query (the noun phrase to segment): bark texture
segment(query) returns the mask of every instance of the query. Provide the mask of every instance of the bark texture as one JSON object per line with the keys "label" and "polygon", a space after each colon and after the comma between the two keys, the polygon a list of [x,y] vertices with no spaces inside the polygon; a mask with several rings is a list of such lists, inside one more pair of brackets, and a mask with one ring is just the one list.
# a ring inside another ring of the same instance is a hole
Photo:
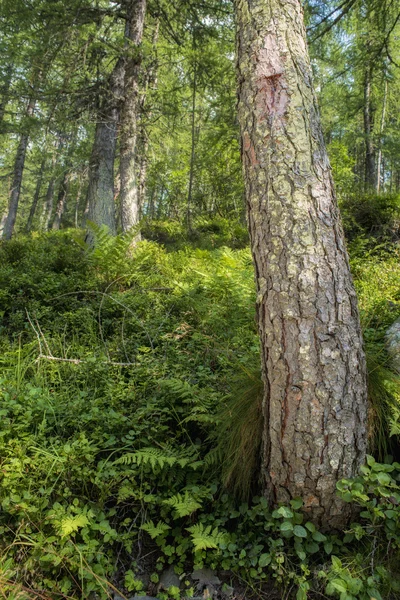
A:
{"label": "bark texture", "polygon": [[347,521],[349,508],[335,494],[336,482],[341,478],[354,476],[365,457],[367,404],[365,363],[355,290],[352,283],[347,254],[313,88],[300,0],[236,0],[238,63],[239,118],[249,226],[258,295],[257,302],[265,395],[263,405],[264,427],[262,474],[266,494],[273,505],[301,495],[306,510],[315,522],[327,528],[341,527]]}
{"label": "bark texture", "polygon": [[93,147],[90,161],[88,194],[87,198],[89,206],[88,219],[99,225],[106,225],[112,235],[116,234],[114,194],[114,166],[119,115],[119,108],[123,91],[124,75],[124,65],[122,59],[117,62],[110,79],[108,93],[99,111]]}
{"label": "bark texture", "polygon": [[28,234],[31,231],[33,222],[40,196],[40,192],[41,190],[43,177],[46,165],[46,157],[42,161],[39,171],[34,195],[29,214],[25,230]]}
{"label": "bark texture", "polygon": [[[25,132],[21,135],[14,164],[13,182],[11,190],[7,217],[4,224],[3,235],[3,239],[11,239],[14,230],[17,214],[20,196],[25,161],[29,138],[28,132]],[[29,119],[34,114],[35,104],[35,100],[30,98],[25,114]]]}
{"label": "bark texture", "polygon": [[136,177],[136,150],[139,108],[139,78],[141,66],[141,56],[140,47],[142,41],[146,8],[146,0],[129,0],[127,7],[127,20],[126,37],[129,42],[125,64],[124,102],[121,110],[120,133],[120,177],[121,181],[120,198],[122,231],[128,231],[138,223],[139,219],[138,189]]}

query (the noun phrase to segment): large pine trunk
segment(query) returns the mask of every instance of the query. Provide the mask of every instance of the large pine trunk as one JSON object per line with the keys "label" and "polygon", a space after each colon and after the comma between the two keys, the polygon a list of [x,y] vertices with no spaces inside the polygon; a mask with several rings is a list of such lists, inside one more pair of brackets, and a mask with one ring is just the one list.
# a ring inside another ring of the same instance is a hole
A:
{"label": "large pine trunk", "polygon": [[114,166],[120,101],[123,92],[124,70],[123,59],[119,59],[111,75],[106,97],[99,112],[89,169],[89,182],[87,200],[89,208],[88,219],[99,225],[106,225],[112,235],[116,234],[114,191]]}
{"label": "large pine trunk", "polygon": [[236,0],[238,63],[239,115],[249,228],[256,276],[259,332],[261,340],[262,366],[265,391],[263,406],[264,426],[262,472],[265,493],[273,505],[301,496],[311,520],[327,528],[341,527],[348,520],[349,508],[335,495],[337,480],[355,475],[365,458],[367,405],[366,370],[356,297],[352,279],[313,87],[300,0]]}
{"label": "large pine trunk", "polygon": [[136,150],[139,108],[139,79],[141,64],[140,46],[142,41],[146,8],[146,0],[129,0],[127,7],[127,22],[126,35],[128,44],[126,49],[124,99],[121,111],[120,132],[120,174],[121,186],[120,190],[121,222],[123,231],[128,231],[138,223],[139,217],[138,187],[136,177]]}

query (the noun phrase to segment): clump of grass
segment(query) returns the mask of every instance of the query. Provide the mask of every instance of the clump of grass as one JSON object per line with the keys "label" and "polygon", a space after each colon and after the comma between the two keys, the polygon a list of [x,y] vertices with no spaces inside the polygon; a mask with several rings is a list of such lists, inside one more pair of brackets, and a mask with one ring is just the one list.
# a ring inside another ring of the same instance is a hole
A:
{"label": "clump of grass", "polygon": [[241,373],[234,382],[230,398],[221,408],[217,417],[218,422],[216,455],[221,459],[222,467],[222,484],[239,499],[244,501],[248,500],[257,485],[257,477],[259,473],[260,449],[262,441],[263,419],[262,412],[263,386],[259,365],[249,369],[242,367]]}
{"label": "clump of grass", "polygon": [[400,376],[390,368],[389,359],[383,346],[376,343],[369,343],[366,347],[366,355],[368,378],[369,417],[368,421],[370,450],[375,455],[377,459],[383,461],[387,456],[391,454],[391,442],[389,434],[391,420],[395,409],[399,407],[400,399]]}

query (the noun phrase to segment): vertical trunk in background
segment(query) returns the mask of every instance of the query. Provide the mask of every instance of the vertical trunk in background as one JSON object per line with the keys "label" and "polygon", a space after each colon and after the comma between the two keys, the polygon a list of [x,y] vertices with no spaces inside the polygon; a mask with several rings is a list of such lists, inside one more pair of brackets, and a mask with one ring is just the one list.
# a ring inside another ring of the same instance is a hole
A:
{"label": "vertical trunk in background", "polygon": [[365,190],[368,191],[375,187],[375,151],[373,139],[373,117],[371,101],[372,70],[369,66],[365,74],[364,87],[364,125],[365,147]]}
{"label": "vertical trunk in background", "polygon": [[[3,234],[3,239],[11,239],[13,233],[16,220],[20,196],[21,187],[29,136],[28,132],[24,132],[21,136],[17,151],[16,157],[14,165],[13,179],[7,217],[4,225]],[[35,107],[35,100],[31,98],[28,103],[25,115],[29,118],[33,115]]]}
{"label": "vertical trunk in background", "polygon": [[[196,147],[196,107],[197,85],[197,66],[195,62],[193,72],[192,103],[191,133],[191,153],[190,162],[189,179],[187,203],[187,213],[186,217],[188,230],[191,231],[192,221],[191,223],[192,200],[194,176],[195,157]],[[195,34],[193,34],[193,47],[195,50]]]}
{"label": "vertical trunk in background", "polygon": [[52,230],[59,230],[60,228],[62,218],[65,213],[71,173],[68,165],[65,170],[60,186],[58,194],[56,209],[54,219],[52,225]]}
{"label": "vertical trunk in background", "polygon": [[152,63],[148,67],[145,76],[145,83],[143,92],[140,97],[140,119],[141,117],[140,127],[138,149],[138,161],[139,165],[138,172],[138,196],[139,214],[141,215],[145,203],[147,184],[148,151],[149,145],[149,138],[144,119],[145,112],[148,119],[151,117],[151,107],[148,106],[148,95],[150,87],[157,89],[157,72],[158,68],[157,53],[157,44],[159,32],[159,22],[157,21],[152,41],[153,51]]}
{"label": "vertical trunk in background", "polygon": [[25,230],[28,234],[31,230],[33,221],[36,211],[40,195],[42,184],[43,176],[46,164],[46,157],[42,161],[39,171],[34,195],[30,210]]}
{"label": "vertical trunk in background", "polygon": [[4,118],[5,110],[6,105],[8,100],[9,90],[11,85],[13,70],[13,64],[9,64],[6,69],[4,83],[1,89],[0,94],[1,99],[0,100],[0,132],[2,129],[2,122]]}
{"label": "vertical trunk in background", "polygon": [[127,19],[126,36],[128,43],[126,49],[124,95],[124,100],[121,111],[120,126],[120,177],[121,181],[120,198],[122,231],[127,232],[139,222],[138,192],[137,188],[135,156],[136,152],[138,114],[139,104],[139,79],[141,63],[140,48],[142,41],[146,8],[146,0],[128,0],[127,7]]}
{"label": "vertical trunk in background", "polygon": [[336,481],[355,475],[365,458],[367,404],[365,363],[356,297],[351,274],[314,92],[300,0],[236,0],[238,67],[239,116],[249,229],[256,277],[258,318],[265,389],[263,404],[264,428],[262,458],[262,474],[265,494],[273,505],[300,496],[311,519],[327,528],[343,526],[349,515],[349,507],[336,496]]}
{"label": "vertical trunk in background", "polygon": [[106,98],[102,101],[102,105],[99,111],[89,168],[89,182],[87,199],[89,207],[88,214],[88,219],[99,225],[106,225],[112,235],[116,234],[114,194],[114,166],[120,101],[123,93],[124,71],[124,60],[119,59],[111,75]]}
{"label": "vertical trunk in background", "polygon": [[385,77],[384,86],[384,92],[382,110],[380,129],[379,146],[377,166],[376,190],[379,195],[381,185],[382,171],[383,164],[382,163],[383,132],[385,128],[386,114],[387,106],[388,86],[388,82]]}
{"label": "vertical trunk in background", "polygon": [[60,155],[63,145],[63,139],[60,135],[54,148],[51,163],[51,167],[50,178],[47,189],[44,202],[43,209],[40,221],[40,228],[44,231],[48,231],[50,227],[51,220],[53,212],[54,199],[55,183],[56,178],[55,174],[55,170],[60,157]]}

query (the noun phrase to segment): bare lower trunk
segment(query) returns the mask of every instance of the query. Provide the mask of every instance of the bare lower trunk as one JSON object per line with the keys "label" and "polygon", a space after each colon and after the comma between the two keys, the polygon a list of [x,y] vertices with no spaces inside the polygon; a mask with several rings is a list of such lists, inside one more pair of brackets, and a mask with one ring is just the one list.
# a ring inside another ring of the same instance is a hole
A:
{"label": "bare lower trunk", "polygon": [[[14,165],[14,172],[9,204],[7,218],[4,225],[3,234],[3,239],[11,239],[13,233],[16,220],[20,196],[22,181],[29,136],[27,132],[21,135]],[[35,99],[30,99],[25,113],[28,118],[33,116],[35,106]]]}
{"label": "bare lower trunk", "polygon": [[373,119],[371,101],[371,82],[372,76],[370,67],[366,72],[364,84],[364,124],[365,146],[365,187],[366,191],[373,189],[375,182],[375,150],[373,140]]}
{"label": "bare lower trunk", "polygon": [[43,176],[46,164],[46,159],[44,158],[42,162],[40,167],[37,181],[35,191],[28,218],[25,230],[28,234],[30,232],[32,227],[33,221],[36,211],[40,196],[40,193],[42,185]]}
{"label": "bare lower trunk", "polygon": [[382,157],[383,137],[383,133],[385,128],[386,112],[387,106],[388,86],[388,82],[385,78],[384,87],[384,93],[381,119],[380,130],[379,147],[377,163],[377,171],[376,190],[379,195],[381,185],[382,171]]}
{"label": "bare lower trunk", "polygon": [[88,219],[99,225],[106,225],[112,235],[116,234],[114,194],[114,167],[119,111],[119,106],[123,90],[124,65],[121,59],[117,63],[111,76],[108,94],[99,113],[92,153],[90,161],[89,175],[88,200],[89,208]]}
{"label": "bare lower trunk", "polygon": [[13,64],[9,64],[6,69],[4,82],[0,94],[0,133],[3,128],[3,121],[5,112],[5,108],[8,101],[9,91],[11,85],[13,70]]}
{"label": "bare lower trunk", "polygon": [[129,0],[127,11],[127,38],[129,42],[127,49],[128,56],[125,63],[124,103],[121,111],[120,132],[120,175],[121,181],[120,198],[122,231],[129,231],[139,222],[138,188],[137,188],[135,159],[137,138],[137,127],[139,108],[139,78],[141,62],[140,50],[143,34],[144,21],[146,9],[146,0]]}
{"label": "bare lower trunk", "polygon": [[327,528],[340,527],[348,520],[349,508],[336,495],[336,481],[356,474],[365,457],[366,447],[366,371],[356,297],[349,269],[348,259],[313,89],[300,0],[236,0],[238,57],[239,116],[249,227],[256,276],[258,316],[265,390],[263,405],[264,425],[262,471],[265,493],[273,505],[300,496],[311,519]]}
{"label": "bare lower trunk", "polygon": [[195,64],[193,75],[192,100],[191,136],[191,153],[190,160],[189,179],[187,203],[187,210],[186,219],[189,232],[191,231],[192,225],[191,213],[192,209],[193,181],[194,183],[194,171],[196,151],[196,106],[197,84],[197,70]]}
{"label": "bare lower trunk", "polygon": [[52,230],[60,230],[61,221],[66,209],[67,199],[71,174],[69,170],[66,170],[63,177],[59,190],[55,215],[52,226]]}

